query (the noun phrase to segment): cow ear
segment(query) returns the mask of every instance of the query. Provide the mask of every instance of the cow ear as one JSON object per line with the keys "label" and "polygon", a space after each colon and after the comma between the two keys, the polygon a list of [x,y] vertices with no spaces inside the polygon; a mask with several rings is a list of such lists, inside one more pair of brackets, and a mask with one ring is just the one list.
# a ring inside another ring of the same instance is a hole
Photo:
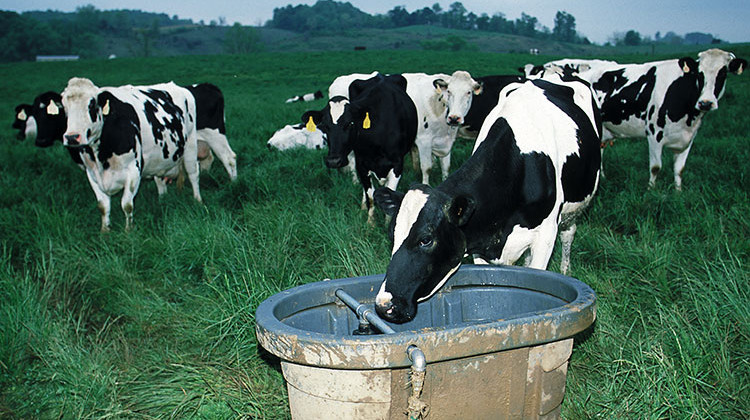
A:
{"label": "cow ear", "polygon": [[689,73],[694,72],[698,70],[698,65],[697,61],[690,57],[683,57],[678,60],[678,63],[684,73]]}
{"label": "cow ear", "polygon": [[445,213],[448,218],[449,222],[459,227],[465,225],[471,217],[475,209],[475,202],[470,196],[458,196],[453,198],[446,208]]}
{"label": "cow ear", "polygon": [[728,67],[731,72],[738,75],[742,74],[742,73],[746,67],[747,69],[748,62],[744,59],[739,58],[735,58],[730,61],[730,62]]}
{"label": "cow ear", "polygon": [[473,91],[474,95],[478,95],[482,94],[483,90],[483,82],[479,81],[481,82],[476,82],[473,87]]}
{"label": "cow ear", "polygon": [[302,115],[301,120],[303,124],[307,124],[312,120],[314,125],[319,125],[322,119],[322,113],[321,111],[317,111],[311,110],[313,111],[307,111]]}
{"label": "cow ear", "polygon": [[440,79],[436,79],[433,81],[433,85],[438,93],[442,93],[442,91],[447,89],[448,85],[443,79],[439,78]]}
{"label": "cow ear", "polygon": [[386,187],[380,187],[375,190],[373,195],[376,206],[382,210],[387,215],[391,217],[395,217],[399,210],[404,196],[405,194],[401,192],[392,190]]}
{"label": "cow ear", "polygon": [[110,103],[111,94],[107,92],[101,92],[97,97],[97,105],[101,110],[103,116],[108,116],[113,115],[114,111]]}

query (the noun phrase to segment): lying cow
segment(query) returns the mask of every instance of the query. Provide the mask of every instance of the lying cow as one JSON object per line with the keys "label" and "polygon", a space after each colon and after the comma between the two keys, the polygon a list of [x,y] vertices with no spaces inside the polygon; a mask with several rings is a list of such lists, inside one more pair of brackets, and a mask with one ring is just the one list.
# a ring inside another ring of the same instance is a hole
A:
{"label": "lying cow", "polygon": [[306,93],[308,94],[294,96],[286,100],[285,103],[302,102],[307,102],[322,98],[323,98],[323,93],[319,90],[313,93]]}
{"label": "lying cow", "polygon": [[303,147],[309,149],[321,149],[327,146],[326,134],[314,126],[306,124],[298,124],[294,125],[287,125],[281,129],[277,130],[267,142],[267,147],[282,150],[286,150],[298,147]]}
{"label": "lying cow", "polygon": [[350,84],[348,97],[336,96],[330,98],[326,107],[321,111],[307,111],[303,117],[304,121],[310,119],[327,134],[329,147],[325,163],[330,168],[340,168],[348,165],[348,155],[353,152],[358,180],[363,188],[363,207],[368,213],[368,223],[374,223],[373,188],[370,176],[375,175],[381,183],[395,189],[403,171],[404,156],[414,145],[417,129],[417,113],[414,104],[406,93],[406,80],[401,75],[389,76],[377,75],[367,80],[355,80]]}
{"label": "lying cow", "polygon": [[574,79],[552,75],[540,79],[511,84],[502,91],[497,106],[491,111],[481,129],[470,158],[435,189],[425,185],[412,186],[405,194],[381,187],[375,193],[376,204],[392,218],[390,232],[393,243],[392,255],[384,281],[376,297],[376,311],[390,322],[405,322],[414,318],[418,302],[433,295],[458,268],[464,255],[472,255],[476,263],[512,264],[528,251],[526,266],[542,269],[547,267],[559,229],[562,246],[561,272],[568,272],[571,245],[576,228],[576,216],[589,204],[597,188],[599,172],[601,124],[595,100],[587,83]]}
{"label": "lying cow", "polygon": [[646,137],[649,145],[649,163],[650,169],[649,186],[653,187],[662,165],[662,152],[665,147],[674,153],[674,184],[677,191],[682,189],[682,173],[689,153],[705,112],[718,109],[718,101],[724,92],[727,73],[741,74],[748,61],[736,57],[731,53],[716,49],[711,49],[698,54],[698,62],[689,57],[639,64],[620,64],[616,65],[592,63],[589,70],[578,72],[580,77],[590,82],[600,101],[605,131],[603,141],[616,137]]}
{"label": "lying cow", "polygon": [[[96,196],[101,214],[101,231],[108,231],[110,226],[110,197],[122,190],[121,206],[125,216],[125,229],[131,229],[133,222],[133,200],[138,191],[142,178],[174,178],[183,167],[192,186],[194,199],[201,202],[197,156],[196,115],[195,99],[189,90],[170,83],[147,86],[97,87],[88,78],[71,78],[62,94],[62,102],[67,114],[67,129],[63,137],[63,145],[78,150],[85,167],[89,182]],[[163,185],[156,183],[160,194],[164,193]]]}

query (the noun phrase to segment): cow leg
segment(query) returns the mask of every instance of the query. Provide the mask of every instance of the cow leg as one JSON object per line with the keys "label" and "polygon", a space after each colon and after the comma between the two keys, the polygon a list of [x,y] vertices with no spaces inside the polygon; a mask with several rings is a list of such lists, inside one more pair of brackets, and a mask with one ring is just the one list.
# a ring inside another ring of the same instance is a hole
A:
{"label": "cow leg", "polygon": [[134,177],[127,180],[124,187],[121,202],[121,207],[125,216],[125,230],[130,231],[133,226],[133,218],[134,208],[133,204],[134,198],[138,191],[140,180],[138,177]]}
{"label": "cow leg", "polygon": [[351,151],[347,157],[349,164],[345,167],[345,171],[351,173],[352,177],[352,183],[357,185],[358,181],[358,177],[356,167],[356,162],[353,151],[352,153]]}
{"label": "cow leg", "polygon": [[183,160],[183,164],[189,180],[191,184],[193,192],[193,196],[196,201],[203,202],[200,194],[199,179],[199,165],[197,159],[197,141],[196,134],[192,133],[188,138],[185,145],[185,152]]}
{"label": "cow leg", "polygon": [[574,223],[559,232],[561,244],[561,265],[560,267],[561,273],[567,275],[569,270],[570,263],[570,259],[572,244],[577,229],[577,225]]}
{"label": "cow leg", "polygon": [[89,177],[89,181],[97,200],[97,206],[101,214],[101,232],[110,232],[110,196],[100,189],[99,185],[93,181],[92,177],[87,170],[87,176]]}
{"label": "cow leg", "polygon": [[653,188],[655,186],[658,173],[661,169],[662,163],[662,143],[656,140],[655,137],[649,134],[648,136],[649,150],[650,177],[649,180],[649,188]]}
{"label": "cow leg", "polygon": [[226,136],[222,134],[217,130],[213,129],[202,129],[197,133],[200,139],[198,143],[198,157],[201,158],[201,143],[205,142],[218,157],[224,166],[229,176],[232,181],[236,179],[237,175],[236,155],[229,146]]}
{"label": "cow leg", "polygon": [[674,180],[675,188],[678,192],[682,190],[682,172],[684,169],[689,152],[693,143],[691,140],[687,147],[683,151],[674,150]]}
{"label": "cow leg", "polygon": [[441,166],[442,180],[444,180],[448,177],[450,169],[451,159],[451,154],[449,153],[444,156],[439,158],[440,164]]}
{"label": "cow leg", "polygon": [[417,143],[418,152],[419,156],[419,162],[421,170],[422,176],[422,183],[428,185],[429,185],[431,168],[432,168],[432,159],[433,161],[431,145],[426,141],[422,141],[419,143]]}
{"label": "cow leg", "polygon": [[553,220],[540,227],[540,231],[537,238],[532,242],[530,249],[530,255],[527,257],[525,265],[531,268],[542,269],[546,269],[554,248],[555,241],[557,234],[557,222]]}
{"label": "cow leg", "polygon": [[416,171],[420,169],[419,162],[420,162],[418,149],[415,144],[411,149],[410,154],[411,152],[412,168]]}

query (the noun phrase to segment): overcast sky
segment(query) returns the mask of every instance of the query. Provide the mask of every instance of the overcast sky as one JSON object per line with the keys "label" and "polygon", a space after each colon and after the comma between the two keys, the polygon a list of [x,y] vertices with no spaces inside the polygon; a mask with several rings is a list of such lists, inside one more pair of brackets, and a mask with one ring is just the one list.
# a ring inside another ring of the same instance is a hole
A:
{"label": "overcast sky", "polygon": [[[623,33],[633,28],[643,36],[653,37],[658,30],[663,34],[672,31],[680,35],[690,32],[705,32],[728,42],[750,42],[750,2],[746,0],[616,0],[465,0],[461,2],[467,10],[478,15],[503,13],[507,19],[516,20],[523,12],[537,18],[540,24],[553,29],[555,12],[564,11],[574,16],[578,33],[597,43],[604,43],[616,32]],[[0,9],[20,12],[31,10],[57,10],[72,13],[79,5],[92,4],[100,10],[131,9],[164,13],[207,23],[222,16],[230,25],[236,22],[246,25],[261,25],[272,17],[273,9],[291,4],[313,4],[318,0],[184,0],[165,2],[156,0],[4,0]],[[351,4],[368,14],[383,14],[397,6],[403,6],[409,12],[434,5],[435,0],[349,0]],[[448,9],[453,0],[437,1],[444,10]]]}

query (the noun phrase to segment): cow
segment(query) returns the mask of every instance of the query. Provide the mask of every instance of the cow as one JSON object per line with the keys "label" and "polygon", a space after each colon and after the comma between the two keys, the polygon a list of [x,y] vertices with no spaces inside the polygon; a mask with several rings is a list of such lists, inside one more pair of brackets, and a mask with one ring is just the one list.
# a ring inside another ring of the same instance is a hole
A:
{"label": "cow", "polygon": [[[90,79],[74,77],[70,79],[62,94],[62,102],[67,114],[67,128],[63,138],[64,146],[78,150],[85,167],[88,180],[96,196],[101,214],[101,230],[105,232],[110,230],[110,197],[122,190],[121,207],[125,215],[125,229],[130,230],[133,225],[133,200],[137,193],[142,178],[173,178],[184,169],[192,186],[194,200],[202,202],[199,187],[199,167],[197,159],[196,111],[195,99],[190,91],[171,82],[148,86],[97,87]],[[157,188],[160,195],[165,192],[164,186],[157,182]]]}
{"label": "cow", "polygon": [[646,137],[649,145],[649,187],[654,187],[662,165],[662,152],[665,147],[674,153],[674,186],[679,192],[682,188],[682,175],[688,155],[705,113],[718,108],[718,102],[724,92],[727,73],[741,74],[747,66],[747,61],[721,49],[709,49],[698,54],[698,61],[690,57],[637,64],[617,64],[591,65],[590,69],[578,72],[580,77],[590,82],[600,102],[605,131],[602,141],[606,142],[618,137]]}
{"label": "cow", "polygon": [[475,263],[513,264],[527,252],[526,265],[533,268],[546,269],[559,230],[562,247],[561,272],[567,273],[577,217],[591,201],[597,188],[600,163],[601,122],[597,105],[589,85],[577,78],[552,74],[541,78],[508,85],[501,93],[497,105],[489,114],[480,131],[470,158],[438,186],[412,185],[405,194],[385,188],[376,189],[375,204],[391,217],[389,232],[393,247],[385,278],[376,297],[376,312],[388,321],[402,323],[415,318],[418,303],[432,296],[459,267],[465,255],[472,255]]}
{"label": "cow", "polygon": [[313,125],[300,123],[295,125],[288,124],[281,129],[277,130],[267,142],[268,149],[274,148],[282,151],[297,147],[303,147],[309,149],[321,149],[327,146],[326,134]]}
{"label": "cow", "polygon": [[319,90],[315,91],[315,92],[302,95],[298,95],[287,99],[284,103],[303,102],[309,102],[318,99],[323,98],[323,93]]}
{"label": "cow", "polygon": [[554,67],[558,68],[563,71],[569,71],[574,73],[578,73],[591,70],[596,71],[602,71],[608,68],[620,65],[617,62],[609,60],[591,59],[573,59],[567,58],[565,59],[556,60],[540,65],[528,64],[518,69],[526,78],[534,77],[538,77],[544,70],[548,70]]}
{"label": "cow", "polygon": [[231,180],[234,181],[237,177],[236,155],[231,148],[226,137],[224,99],[222,91],[215,85],[208,83],[202,83],[186,86],[187,90],[193,95],[196,107],[196,132],[198,140],[198,154],[201,170],[209,170],[213,157],[212,152],[218,156]]}
{"label": "cow", "polygon": [[329,168],[339,168],[347,166],[349,153],[353,153],[357,177],[363,189],[363,207],[368,213],[368,223],[374,224],[373,189],[371,175],[375,175],[379,181],[395,189],[403,172],[404,156],[413,147],[417,131],[417,110],[406,92],[406,79],[399,75],[384,76],[379,74],[367,80],[355,80],[350,84],[348,97],[338,96],[331,97],[323,111],[307,111],[303,116],[303,120],[311,120],[327,134],[329,147],[325,162]]}
{"label": "cow", "polygon": [[435,86],[443,95],[446,109],[445,116],[447,124],[451,126],[459,126],[458,136],[470,139],[476,139],[479,131],[485,119],[489,113],[497,104],[499,92],[508,84],[522,82],[524,77],[516,75],[494,75],[472,78],[470,74],[464,71],[458,71],[453,73],[448,81],[440,79],[435,82]]}
{"label": "cow", "polygon": [[[194,97],[196,102],[198,147],[198,155],[201,171],[208,171],[212,164],[215,153],[219,156],[231,180],[235,180],[237,175],[236,164],[236,156],[229,146],[225,133],[224,112],[224,102],[223,95],[219,88],[209,83],[201,83],[186,87]],[[16,116],[12,127],[20,131],[16,136],[21,140],[25,139],[34,141],[36,146],[43,148],[50,147],[57,141],[62,142],[66,127],[67,121],[61,95],[57,92],[49,91],[36,97],[32,105],[21,104],[16,107]],[[68,149],[73,161],[81,167],[83,163],[77,150]],[[163,180],[155,179],[158,184]]]}
{"label": "cow", "polygon": [[48,147],[54,144],[55,141],[61,141],[66,127],[66,116],[61,101],[61,96],[58,92],[48,91],[37,96],[31,105],[21,104],[16,107],[16,117],[13,124],[13,128],[19,130],[17,137],[20,140],[30,140],[34,141],[36,146],[41,147]]}
{"label": "cow", "polygon": [[[434,157],[439,158],[441,169],[442,179],[446,178],[450,170],[451,151],[459,126],[448,124],[446,120],[447,108],[445,98],[445,93],[438,88],[437,81],[451,81],[453,76],[445,74],[404,73],[400,75],[406,80],[406,92],[416,108],[418,121],[417,133],[415,143],[416,151],[412,152],[413,162],[418,161],[422,176],[422,182],[428,185]],[[348,88],[354,81],[370,79],[379,73],[375,72],[368,74],[358,73],[337,77],[329,87],[329,99],[337,96],[348,97]],[[353,160],[350,159],[349,167],[353,170]],[[308,124],[307,118],[303,117],[302,123]]]}
{"label": "cow", "polygon": [[[17,139],[33,141],[36,146],[42,148],[50,147],[58,141],[62,142],[63,136],[66,130],[66,115],[62,103],[62,98],[60,93],[49,91],[36,96],[32,105],[21,104],[16,107],[16,116],[12,127],[18,130]],[[83,163],[78,152],[70,149],[68,151],[72,159],[79,167],[83,168]]]}

